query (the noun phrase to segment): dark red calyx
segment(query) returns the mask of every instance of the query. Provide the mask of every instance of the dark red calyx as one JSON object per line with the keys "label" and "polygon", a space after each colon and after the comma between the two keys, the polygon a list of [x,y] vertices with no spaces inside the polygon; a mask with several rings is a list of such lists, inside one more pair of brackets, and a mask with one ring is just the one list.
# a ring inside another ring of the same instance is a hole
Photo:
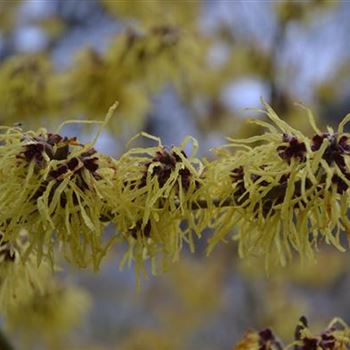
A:
{"label": "dark red calyx", "polygon": [[281,158],[289,163],[290,163],[292,158],[298,159],[301,162],[305,162],[306,158],[306,150],[307,152],[306,146],[304,142],[301,142],[295,137],[284,133],[282,141],[288,144],[286,145],[282,145],[277,148],[278,153]]}

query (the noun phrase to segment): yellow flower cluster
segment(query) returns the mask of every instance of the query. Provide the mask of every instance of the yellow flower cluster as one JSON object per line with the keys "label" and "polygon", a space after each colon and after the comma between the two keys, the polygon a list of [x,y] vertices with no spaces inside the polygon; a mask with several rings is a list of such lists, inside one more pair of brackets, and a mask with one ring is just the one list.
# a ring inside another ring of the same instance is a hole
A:
{"label": "yellow flower cluster", "polygon": [[[6,319],[7,327],[12,330],[20,331],[23,336],[29,338],[35,338],[39,332],[46,342],[54,340],[55,342],[62,336],[64,336],[80,325],[90,306],[91,302],[90,297],[87,292],[75,286],[62,284],[51,278],[50,283],[46,283],[44,291],[35,293],[32,297],[27,299],[26,302],[18,303],[7,312]],[[32,339],[24,339],[28,341]]]}
{"label": "yellow flower cluster", "polygon": [[1,65],[0,74],[0,101],[1,109],[0,116],[2,123],[10,121],[16,123],[30,120],[32,116],[43,116],[58,107],[57,94],[54,81],[52,68],[48,59],[42,55],[25,55],[21,56],[15,56],[8,59]]}
{"label": "yellow flower cluster", "polygon": [[71,69],[64,73],[67,95],[63,100],[71,101],[73,110],[82,111],[86,116],[100,117],[104,115],[106,109],[118,98],[119,104],[118,114],[122,117],[117,120],[116,125],[112,124],[115,129],[119,129],[126,123],[137,125],[139,128],[145,114],[150,110],[150,97],[161,90],[169,81],[181,92],[189,84],[203,74],[203,66],[207,43],[194,33],[185,32],[176,25],[154,25],[144,30],[129,29],[114,38],[105,54],[100,54],[90,49],[82,52]]}
{"label": "yellow flower cluster", "polygon": [[[216,231],[209,245],[209,251],[232,230],[233,226],[237,226],[238,232],[235,237],[239,242],[241,256],[258,253],[265,255],[267,264],[278,259],[283,266],[293,256],[293,252],[298,252],[302,258],[312,256],[314,249],[320,241],[331,243],[340,250],[344,250],[341,244],[340,234],[343,229],[349,232],[350,224],[347,214],[349,203],[348,191],[350,183],[350,135],[344,132],[344,127],[350,118],[346,117],[340,124],[336,132],[330,128],[325,132],[318,130],[310,111],[308,113],[315,135],[311,138],[307,137],[281,120],[270,107],[266,105],[267,113],[273,124],[260,121],[255,122],[268,129],[265,134],[241,140],[233,140],[227,145],[218,150],[219,159],[208,165],[208,178],[217,185],[211,188],[212,196],[226,200],[227,208],[221,208],[217,210],[215,222],[213,226]],[[236,149],[234,153],[228,151],[229,147]]]}
{"label": "yellow flower cluster", "polygon": [[5,128],[0,137],[0,157],[1,161],[0,176],[0,227],[7,240],[15,241],[23,228],[28,231],[29,246],[25,253],[27,257],[34,249],[38,254],[39,263],[43,255],[52,258],[55,244],[59,242],[67,258],[82,266],[92,263],[96,268],[104,252],[101,239],[105,224],[100,221],[100,217],[109,211],[108,204],[102,197],[101,191],[111,182],[108,177],[113,175],[109,158],[100,154],[89,144],[83,145],[75,138],[70,139],[55,133],[48,133],[44,128],[34,132],[25,132],[18,128]]}
{"label": "yellow flower cluster", "polygon": [[[193,138],[187,137],[179,147],[168,148],[162,145],[161,141],[155,138],[158,143],[156,147],[142,148],[132,148],[121,157],[118,162],[118,183],[116,183],[116,199],[122,204],[113,220],[120,231],[129,242],[129,253],[125,255],[126,260],[136,259],[137,269],[142,268],[144,260],[150,258],[155,262],[160,251],[163,257],[162,265],[164,269],[169,262],[177,259],[185,240],[193,250],[192,232],[197,225],[192,214],[193,197],[196,191],[201,185],[202,181],[200,177],[203,166],[199,159],[195,158],[198,143]],[[190,155],[185,154],[185,149],[192,142],[192,150]],[[156,272],[156,266],[154,262],[152,271]]]}
{"label": "yellow flower cluster", "polygon": [[21,254],[28,245],[28,235],[23,229],[18,238],[14,243],[5,239],[3,233],[0,233],[0,310],[2,314],[6,315],[14,309],[20,304],[26,303],[33,298],[35,294],[42,293],[45,289],[45,283],[51,276],[52,272],[49,264],[45,261],[38,267],[35,255],[30,255],[26,261],[21,260]]}
{"label": "yellow flower cluster", "polygon": [[27,337],[36,337],[39,331],[47,340],[66,334],[79,324],[83,316],[89,308],[90,299],[87,293],[72,285],[67,285],[55,279],[50,264],[44,258],[38,266],[37,254],[31,254],[24,260],[24,253],[30,244],[28,232],[21,230],[19,237],[13,242],[6,240],[4,234],[0,232],[0,311],[4,318],[6,327],[12,330],[20,330]]}
{"label": "yellow flower cluster", "polygon": [[303,315],[295,329],[295,340],[290,344],[283,346],[282,342],[276,337],[270,329],[266,329],[259,332],[253,331],[249,331],[237,345],[232,350],[256,350],[260,349],[275,350],[289,349],[293,347],[297,350],[331,349],[336,350],[346,350],[350,348],[350,329],[346,323],[340,319],[334,319],[322,333],[318,335],[312,333],[309,328],[307,320]]}

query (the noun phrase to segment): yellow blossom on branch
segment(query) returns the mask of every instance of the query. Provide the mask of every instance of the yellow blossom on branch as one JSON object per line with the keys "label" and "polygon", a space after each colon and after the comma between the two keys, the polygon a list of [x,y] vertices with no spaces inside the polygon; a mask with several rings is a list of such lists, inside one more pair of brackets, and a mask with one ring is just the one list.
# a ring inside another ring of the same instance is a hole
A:
{"label": "yellow blossom on branch", "polygon": [[[350,148],[350,134],[344,133],[344,127],[350,118],[348,116],[341,122],[336,132],[329,127],[326,132],[322,132],[317,128],[310,110],[308,115],[315,134],[311,137],[307,137],[281,120],[269,106],[265,104],[267,115],[273,124],[262,121],[255,122],[268,130],[265,134],[241,140],[230,140],[229,144],[217,150],[219,159],[209,164],[207,171],[212,178],[211,183],[217,182],[217,186],[211,189],[212,194],[228,201],[230,205],[218,209],[214,226],[215,232],[209,243],[209,251],[236,226],[238,231],[235,237],[239,242],[241,256],[258,253],[265,256],[268,265],[277,258],[283,266],[293,256],[293,252],[298,252],[302,258],[313,256],[313,251],[321,241],[332,244],[342,251],[344,250],[340,238],[340,233],[350,227],[346,213],[350,203],[348,194],[350,174],[349,162]],[[236,152],[228,151],[232,147]]]}

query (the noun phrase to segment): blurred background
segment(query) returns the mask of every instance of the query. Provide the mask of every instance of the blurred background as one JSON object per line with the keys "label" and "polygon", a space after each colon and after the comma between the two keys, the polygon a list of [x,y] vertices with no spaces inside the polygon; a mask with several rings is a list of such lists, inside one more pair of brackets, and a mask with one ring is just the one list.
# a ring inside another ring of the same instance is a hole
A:
{"label": "blurred background", "polygon": [[[348,43],[350,30],[350,2],[319,0],[302,1],[186,0],[0,0],[0,120],[5,126],[19,123],[25,128],[55,128],[65,120],[76,119],[102,120],[114,101],[119,100],[118,111],[98,142],[97,150],[117,157],[124,151],[127,140],[141,130],[162,138],[164,144],[179,144],[186,135],[191,134],[200,141],[200,156],[211,158],[210,148],[225,143],[225,137],[247,137],[262,131],[246,122],[248,118],[263,118],[260,113],[246,108],[261,108],[261,97],[270,104],[283,119],[306,132],[309,128],[305,112],[293,104],[300,101],[312,109],[321,124],[335,125],[350,109],[350,52]],[[79,271],[62,263],[64,271],[58,275],[67,285],[74,284],[84,295],[84,309],[79,320],[52,339],[48,330],[34,332],[14,323],[10,330],[13,341],[20,349],[24,340],[28,349],[56,349],[185,350],[189,349],[214,350],[231,349],[247,330],[270,327],[286,342],[291,340],[299,316],[306,315],[315,329],[322,327],[336,315],[350,322],[350,301],[347,294],[350,287],[349,256],[333,249],[321,248],[316,261],[301,264],[297,261],[289,267],[272,271],[268,277],[259,259],[241,261],[237,256],[237,245],[232,241],[222,244],[207,258],[205,252],[206,237],[211,233],[204,233],[195,254],[184,251],[179,262],[173,264],[165,275],[142,277],[141,290],[137,290],[133,268],[118,269],[124,247],[118,247],[108,257],[99,272]],[[89,140],[96,129],[88,126],[65,127],[65,133]],[[70,306],[55,305],[65,319],[67,309],[80,303],[79,298]]]}

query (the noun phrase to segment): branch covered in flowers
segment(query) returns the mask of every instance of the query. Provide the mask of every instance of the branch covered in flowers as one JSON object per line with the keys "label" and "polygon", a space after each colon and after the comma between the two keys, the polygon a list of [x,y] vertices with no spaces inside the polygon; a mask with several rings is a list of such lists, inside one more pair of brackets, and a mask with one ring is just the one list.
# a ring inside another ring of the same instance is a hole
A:
{"label": "branch covered in flowers", "polygon": [[[198,85],[200,77],[206,72],[212,76],[213,72],[207,63],[204,69],[208,44],[203,36],[197,35],[195,30],[184,30],[179,25],[153,24],[150,28],[137,30],[132,28],[126,29],[113,37],[106,53],[102,54],[93,49],[82,49],[70,69],[57,72],[48,56],[43,55],[16,55],[6,60],[0,66],[0,119],[2,123],[24,122],[28,125],[40,126],[40,121],[52,123],[62,118],[62,114],[66,115],[83,115],[88,118],[101,119],[110,105],[118,98],[120,102],[118,121],[110,123],[110,128],[118,133],[122,130],[139,130],[143,124],[145,117],[151,107],[151,96],[160,91],[170,80],[181,93],[189,83],[194,90],[194,84]],[[153,73],[157,69],[157,76]]]}
{"label": "branch covered in flowers", "polygon": [[[343,251],[341,232],[350,230],[350,222],[348,218],[350,175],[350,134],[344,132],[344,126],[350,120],[350,116],[345,117],[336,131],[329,127],[324,133],[318,129],[310,111],[306,111],[315,134],[308,137],[281,120],[269,106],[265,104],[270,123],[260,120],[255,122],[267,129],[265,134],[239,140],[229,139],[229,143],[215,150],[217,158],[210,162],[196,157],[197,141],[188,136],[180,146],[165,147],[158,138],[143,134],[156,142],[154,147],[130,149],[118,159],[97,152],[93,144],[82,144],[75,138],[70,138],[42,129],[35,131],[24,131],[18,127],[3,127],[0,136],[0,228],[6,241],[15,242],[24,229],[28,234],[28,246],[23,255],[24,259],[35,251],[39,263],[45,256],[52,261],[56,247],[60,248],[67,259],[81,267],[92,265],[96,270],[109,249],[117,242],[128,242],[128,247],[121,264],[134,262],[137,272],[143,271],[145,260],[151,260],[154,274],[178,259],[184,243],[194,250],[194,235],[199,237],[205,228],[213,229],[208,244],[208,252],[231,234],[238,240],[240,256],[260,254],[265,256],[267,267],[276,259],[284,266],[297,252],[302,258],[312,256],[319,243],[324,241]],[[115,225],[115,234],[108,239],[104,229],[109,222]]]}
{"label": "branch covered in flowers", "polygon": [[294,348],[296,350],[315,350],[319,349],[328,350],[345,350],[350,348],[350,330],[346,323],[340,319],[334,319],[321,334],[317,335],[314,334],[310,331],[307,319],[302,315],[295,329],[294,337],[294,341],[286,346],[278,339],[270,329],[265,329],[259,332],[253,331],[249,331],[237,345],[232,349],[237,350],[278,350]]}

